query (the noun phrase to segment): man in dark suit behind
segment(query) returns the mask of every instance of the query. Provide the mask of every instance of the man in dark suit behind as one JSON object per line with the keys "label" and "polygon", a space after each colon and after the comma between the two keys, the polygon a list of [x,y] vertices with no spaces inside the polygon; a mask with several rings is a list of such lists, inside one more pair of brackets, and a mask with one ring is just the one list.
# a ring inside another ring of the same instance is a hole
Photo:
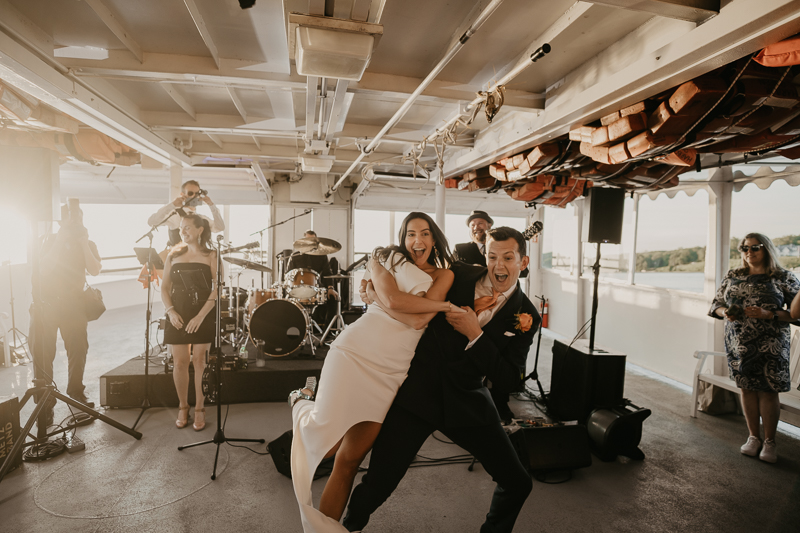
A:
{"label": "man in dark suit behind", "polygon": [[530,476],[516,454],[506,433],[484,382],[486,376],[497,386],[510,391],[523,379],[527,356],[540,319],[535,307],[523,293],[518,284],[519,272],[528,265],[523,234],[511,228],[502,227],[491,231],[487,240],[488,268],[458,263],[452,267],[456,277],[446,299],[469,312],[438,314],[429,324],[417,347],[407,377],[385,419],[372,451],[369,470],[352,494],[344,524],[350,532],[363,529],[372,513],[388,498],[400,482],[419,449],[431,433],[437,430],[476,457],[497,484],[486,520],[479,530],[483,533],[511,532],[520,510],[532,488]]}
{"label": "man in dark suit behind", "polygon": [[456,260],[469,264],[477,264],[485,267],[487,264],[485,254],[485,249],[487,232],[493,227],[493,220],[486,212],[478,210],[473,210],[467,220],[467,225],[470,231],[470,236],[471,242],[456,244],[454,248],[454,256]]}

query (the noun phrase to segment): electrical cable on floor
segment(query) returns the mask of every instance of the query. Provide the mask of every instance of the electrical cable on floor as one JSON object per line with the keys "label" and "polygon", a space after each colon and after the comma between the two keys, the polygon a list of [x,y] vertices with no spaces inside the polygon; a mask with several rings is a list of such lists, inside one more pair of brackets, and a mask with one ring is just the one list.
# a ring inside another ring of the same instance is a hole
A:
{"label": "electrical cable on floor", "polygon": [[436,436],[436,432],[435,431],[432,435],[433,438],[438,441],[447,444],[455,444],[454,442],[447,440],[445,440]]}

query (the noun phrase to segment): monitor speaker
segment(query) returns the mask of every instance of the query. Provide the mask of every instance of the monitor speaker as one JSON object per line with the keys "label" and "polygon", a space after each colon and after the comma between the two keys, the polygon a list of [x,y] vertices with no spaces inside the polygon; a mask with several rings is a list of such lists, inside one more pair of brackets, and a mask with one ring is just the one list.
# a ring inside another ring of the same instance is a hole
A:
{"label": "monitor speaker", "polygon": [[[277,471],[287,477],[291,478],[291,452],[293,436],[293,431],[289,430],[273,441],[267,444],[267,448],[273,461]],[[331,474],[335,458],[335,455],[323,460],[317,468],[313,479],[316,480]]]}
{"label": "monitor speaker", "polygon": [[582,425],[559,425],[559,426],[525,427],[517,431],[510,436],[513,445],[522,463],[532,472],[544,472],[560,470],[569,470],[591,466],[592,462],[590,448],[590,442],[586,427]]}
{"label": "monitor speaker", "polygon": [[584,203],[582,241],[592,243],[608,243],[621,244],[625,193],[624,189],[608,188],[598,188],[589,189],[589,194]]}
{"label": "monitor speaker", "polygon": [[558,340],[554,341],[551,374],[551,389],[547,399],[549,412],[562,421],[571,420],[585,421],[593,409],[618,405],[623,402],[626,355],[601,349],[589,350],[588,341],[582,339],[568,345]]}

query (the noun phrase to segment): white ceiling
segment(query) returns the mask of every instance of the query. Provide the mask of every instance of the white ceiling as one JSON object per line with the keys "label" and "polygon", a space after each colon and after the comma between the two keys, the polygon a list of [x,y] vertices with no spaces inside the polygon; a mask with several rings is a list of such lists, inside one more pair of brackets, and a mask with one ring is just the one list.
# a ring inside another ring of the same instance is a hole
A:
{"label": "white ceiling", "polygon": [[[304,147],[303,137],[316,134],[319,108],[307,109],[307,78],[296,73],[286,38],[288,12],[347,17],[360,14],[383,25],[383,34],[362,80],[345,84],[340,117],[329,129],[327,115],[324,119],[323,138],[329,130],[336,162],[331,173],[341,175],[360,154],[357,147],[369,143],[489,1],[483,0],[257,0],[254,7],[243,11],[236,0],[0,0],[0,79],[165,164],[240,166],[231,173],[218,172],[218,188],[231,187],[231,201],[245,203],[243,195],[257,194],[250,163],[275,173],[293,172]],[[380,162],[382,170],[409,174],[412,166],[400,162],[403,154],[457,113],[459,102],[467,102],[546,41],[553,51],[509,83],[506,105],[491,126],[481,115],[461,137],[461,146],[445,150],[445,175],[455,175],[565,133],[571,124],[595,119],[614,109],[654,94],[800,31],[800,0],[698,0],[694,2],[659,0],[576,2],[569,0],[505,0],[429,87],[363,164]],[[143,201],[168,184],[169,171],[147,171],[134,167],[105,178],[105,189],[85,185],[98,180],[97,173],[75,163],[62,174],[89,193],[114,190],[115,179],[143,185],[124,201]],[[66,46],[107,48],[108,60],[54,58],[54,50]],[[722,6],[717,16],[683,5]],[[334,101],[336,80],[328,80],[328,102]],[[433,151],[430,147],[423,162],[433,163]],[[350,176],[353,184],[362,179],[357,171]],[[376,202],[387,195],[375,191]],[[119,182],[117,192],[129,186]]]}

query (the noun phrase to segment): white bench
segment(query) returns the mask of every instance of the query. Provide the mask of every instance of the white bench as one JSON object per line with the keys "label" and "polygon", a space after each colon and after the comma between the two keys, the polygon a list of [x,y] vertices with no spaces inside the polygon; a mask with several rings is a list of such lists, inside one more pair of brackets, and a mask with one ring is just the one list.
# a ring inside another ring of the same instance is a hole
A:
{"label": "white bench", "polygon": [[[797,330],[792,337],[790,353],[790,365],[791,387],[790,391],[779,395],[782,414],[781,419],[794,425],[800,425],[800,391],[796,390],[800,380],[800,330]],[[693,356],[698,359],[693,381],[692,402],[689,416],[697,417],[699,388],[700,382],[708,383],[739,394],[739,389],[734,382],[727,374],[723,376],[702,371],[707,360],[713,361],[714,357],[721,357],[726,358],[726,352],[696,351]],[[790,416],[783,417],[784,413]]]}

